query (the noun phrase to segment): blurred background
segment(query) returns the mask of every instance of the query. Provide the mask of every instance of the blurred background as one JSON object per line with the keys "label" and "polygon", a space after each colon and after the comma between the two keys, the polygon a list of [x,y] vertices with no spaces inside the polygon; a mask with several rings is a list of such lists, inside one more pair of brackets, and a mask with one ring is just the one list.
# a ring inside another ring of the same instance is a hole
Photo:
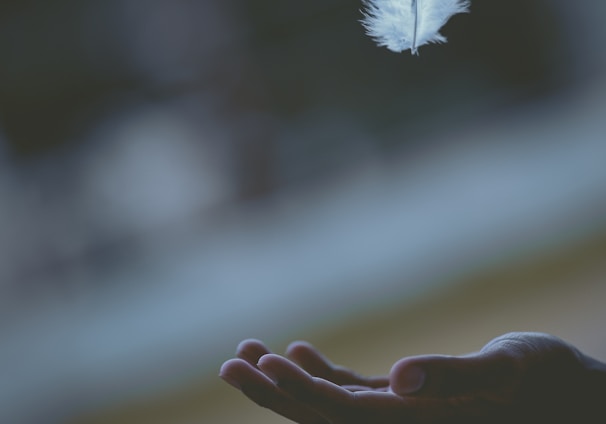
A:
{"label": "blurred background", "polygon": [[455,16],[443,30],[449,44],[421,47],[419,57],[378,49],[359,24],[361,4],[358,0],[102,0],[5,0],[0,2],[0,391],[0,421],[19,424],[196,423],[286,423],[283,419],[251,404],[216,376],[242,338],[260,337],[279,353],[294,339],[308,339],[337,362],[369,374],[385,374],[401,356],[426,353],[462,354],[476,349],[506,331],[546,331],[561,336],[595,357],[606,361],[605,307],[606,291],[606,32],[603,0],[521,0],[472,2],[472,13]]}

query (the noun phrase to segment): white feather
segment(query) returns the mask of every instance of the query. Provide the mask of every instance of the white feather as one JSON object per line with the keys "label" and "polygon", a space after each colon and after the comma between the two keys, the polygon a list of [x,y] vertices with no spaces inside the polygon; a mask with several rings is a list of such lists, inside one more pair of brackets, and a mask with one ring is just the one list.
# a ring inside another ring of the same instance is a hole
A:
{"label": "white feather", "polygon": [[379,46],[384,46],[395,53],[410,49],[413,54],[417,54],[418,47],[430,43],[441,43],[446,42],[446,38],[438,31],[452,16],[456,14],[469,12],[470,0],[362,0],[367,9],[363,11],[364,16],[362,23],[366,29],[368,35],[374,39]]}

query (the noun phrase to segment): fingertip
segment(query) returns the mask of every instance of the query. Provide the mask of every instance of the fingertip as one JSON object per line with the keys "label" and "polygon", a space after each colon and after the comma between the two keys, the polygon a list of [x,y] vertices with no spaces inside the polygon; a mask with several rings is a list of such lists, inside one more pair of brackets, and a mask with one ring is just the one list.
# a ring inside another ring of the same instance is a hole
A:
{"label": "fingertip", "polygon": [[295,381],[304,381],[311,380],[312,377],[304,370],[288,359],[276,354],[266,354],[260,358],[257,364],[258,368],[270,378],[276,382]]}
{"label": "fingertip", "polygon": [[276,361],[280,362],[281,358],[278,354],[269,353],[260,357],[257,363],[257,367],[267,375],[275,381],[275,377]]}
{"label": "fingertip", "polygon": [[305,341],[296,341],[289,345],[286,351],[286,356],[299,365],[309,373],[313,375],[329,378],[333,372],[334,364],[321,353],[310,343]]}
{"label": "fingertip", "polygon": [[240,351],[248,349],[252,347],[258,348],[261,347],[265,347],[264,343],[261,341],[257,339],[253,338],[249,338],[243,340],[237,345],[236,352],[240,352]]}
{"label": "fingertip", "polygon": [[310,342],[298,340],[293,342],[289,344],[285,352],[287,356],[297,357],[302,353],[310,350],[315,351],[315,348]]}
{"label": "fingertip", "polygon": [[257,367],[265,373],[273,378],[274,375],[287,368],[290,363],[291,362],[279,355],[271,353],[269,353],[260,357],[257,363]]}
{"label": "fingertip", "polygon": [[270,352],[263,342],[259,341],[261,340],[250,338],[252,339],[246,339],[239,343],[236,350],[236,356],[247,361],[252,365],[256,365],[257,362],[261,356]]}
{"label": "fingertip", "polygon": [[424,367],[416,361],[405,358],[395,363],[390,372],[389,379],[390,388],[395,393],[399,395],[410,395],[419,392],[425,384],[427,377],[426,371]]}
{"label": "fingertip", "polygon": [[232,370],[236,367],[240,366],[241,363],[244,362],[242,359],[237,358],[233,358],[226,361],[221,365],[219,374],[221,375]]}
{"label": "fingertip", "polygon": [[259,359],[257,363],[258,367],[262,367],[267,366],[266,363],[271,363],[275,361],[279,361],[283,359],[280,355],[272,353],[269,353],[262,355]]}
{"label": "fingertip", "polygon": [[239,390],[241,389],[241,385],[238,379],[238,372],[243,366],[245,367],[249,365],[243,360],[237,358],[233,358],[224,362],[220,368],[219,377],[221,378],[229,384]]}

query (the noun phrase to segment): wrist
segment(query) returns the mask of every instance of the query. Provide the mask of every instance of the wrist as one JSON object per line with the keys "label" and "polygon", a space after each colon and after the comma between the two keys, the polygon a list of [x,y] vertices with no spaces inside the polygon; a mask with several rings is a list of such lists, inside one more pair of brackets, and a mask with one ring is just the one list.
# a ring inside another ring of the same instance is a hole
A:
{"label": "wrist", "polygon": [[582,378],[577,389],[580,402],[579,409],[583,411],[587,421],[585,422],[598,423],[606,422],[606,409],[604,405],[606,402],[606,364],[586,355],[582,354],[582,359],[583,369]]}
{"label": "wrist", "polygon": [[605,403],[606,401],[606,364],[591,357],[583,355],[583,363],[587,380],[588,387],[594,390],[598,395],[602,395]]}

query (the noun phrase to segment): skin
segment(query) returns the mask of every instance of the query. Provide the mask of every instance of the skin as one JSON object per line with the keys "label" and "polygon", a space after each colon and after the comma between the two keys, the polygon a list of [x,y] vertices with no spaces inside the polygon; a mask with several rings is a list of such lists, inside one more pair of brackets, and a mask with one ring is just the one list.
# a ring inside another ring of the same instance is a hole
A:
{"label": "skin", "polygon": [[311,345],[305,342],[293,342],[283,356],[274,354],[260,341],[251,339],[241,342],[237,349],[236,357],[225,362],[221,368],[220,376],[254,402],[298,424],[376,424],[509,423],[602,423],[606,421],[606,365],[581,353],[573,346],[553,336],[540,333],[509,333],[492,340],[478,352],[463,356],[426,355],[404,358],[396,362],[387,376],[366,377],[332,363]]}

